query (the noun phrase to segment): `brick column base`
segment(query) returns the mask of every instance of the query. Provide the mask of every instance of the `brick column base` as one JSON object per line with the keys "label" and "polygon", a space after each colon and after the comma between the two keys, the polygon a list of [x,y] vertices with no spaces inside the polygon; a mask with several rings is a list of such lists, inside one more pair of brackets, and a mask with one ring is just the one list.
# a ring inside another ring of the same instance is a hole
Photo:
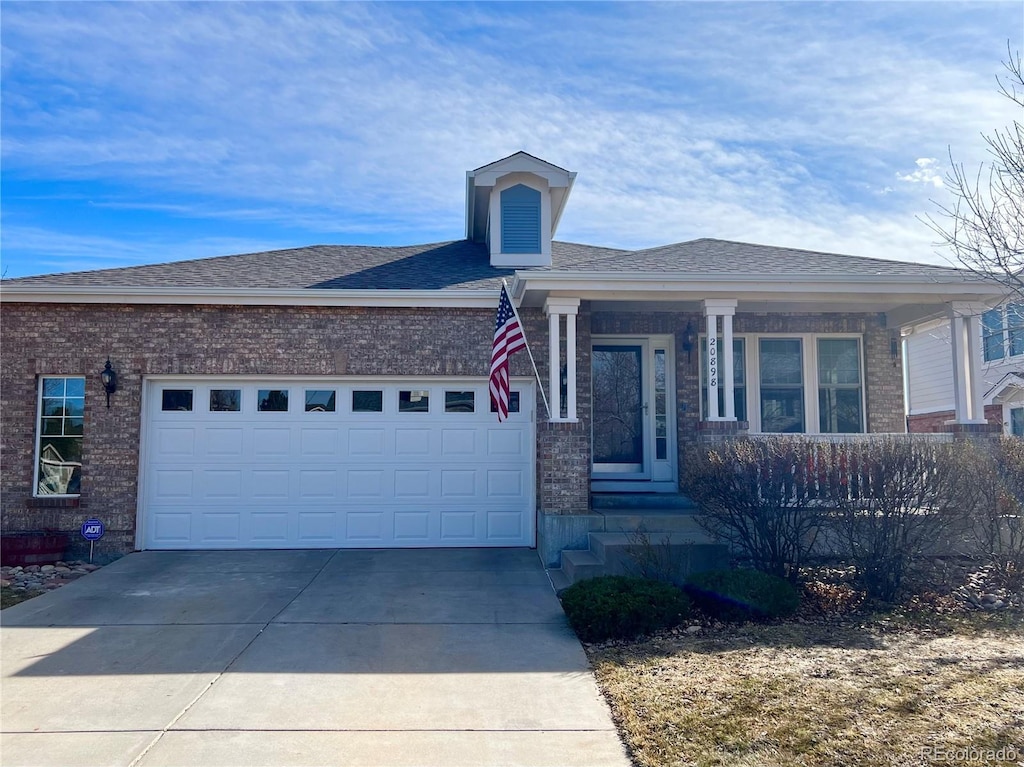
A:
{"label": "brick column base", "polygon": [[698,424],[698,430],[699,440],[703,442],[707,442],[736,437],[745,436],[749,430],[749,421],[700,421]]}
{"label": "brick column base", "polygon": [[1000,424],[988,423],[948,423],[943,425],[943,431],[947,433],[952,433],[955,440],[969,439],[970,440],[985,440],[998,438],[1002,433],[1002,428]]}

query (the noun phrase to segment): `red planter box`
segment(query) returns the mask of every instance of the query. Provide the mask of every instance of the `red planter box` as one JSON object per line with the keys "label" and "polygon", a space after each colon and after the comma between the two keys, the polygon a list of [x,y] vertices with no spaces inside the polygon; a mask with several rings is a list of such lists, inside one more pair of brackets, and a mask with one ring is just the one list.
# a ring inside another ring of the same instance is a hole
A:
{"label": "red planter box", "polygon": [[8,566],[20,566],[51,564],[61,561],[70,543],[70,538],[68,533],[39,531],[41,532],[17,532],[0,534],[0,564]]}

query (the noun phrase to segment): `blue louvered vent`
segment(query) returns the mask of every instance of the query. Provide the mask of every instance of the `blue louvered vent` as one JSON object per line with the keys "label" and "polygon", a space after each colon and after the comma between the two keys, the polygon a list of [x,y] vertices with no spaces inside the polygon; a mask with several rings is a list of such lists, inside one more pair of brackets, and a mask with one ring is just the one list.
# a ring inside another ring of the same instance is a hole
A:
{"label": "blue louvered vent", "polygon": [[501,192],[501,253],[526,253],[535,254],[541,252],[541,193],[524,185],[519,184]]}

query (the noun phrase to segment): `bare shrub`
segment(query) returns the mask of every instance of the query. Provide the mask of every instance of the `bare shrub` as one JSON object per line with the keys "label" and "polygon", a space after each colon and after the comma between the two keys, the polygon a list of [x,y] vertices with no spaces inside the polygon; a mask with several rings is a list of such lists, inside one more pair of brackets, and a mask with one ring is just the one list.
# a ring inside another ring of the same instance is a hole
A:
{"label": "bare shrub", "polygon": [[973,452],[964,456],[970,472],[970,491],[974,496],[973,513],[966,516],[968,541],[972,545],[966,553],[986,564],[989,577],[993,579],[996,587],[1014,591],[1024,589],[1024,439],[1004,437],[988,445],[976,447]]}
{"label": "bare shrub", "polygon": [[660,540],[654,541],[649,531],[642,525],[635,530],[626,533],[629,544],[626,550],[627,561],[626,568],[628,573],[636,577],[667,582],[682,587],[690,570],[691,560],[689,546],[675,546],[669,533],[662,534]]}
{"label": "bare shrub", "polygon": [[944,540],[973,503],[969,489],[974,480],[970,475],[972,445],[964,443],[942,443],[904,438],[877,438],[866,441],[836,445],[838,475],[842,491],[835,494],[837,555],[848,557],[855,566],[858,579],[870,597],[886,601],[894,601],[910,570],[929,549]]}
{"label": "bare shrub", "polygon": [[742,552],[755,569],[796,582],[799,569],[813,549],[830,502],[834,472],[829,469],[834,453],[832,445],[795,437],[768,437],[764,438],[729,440],[692,450],[687,457],[683,488],[700,506],[699,522],[707,531]]}

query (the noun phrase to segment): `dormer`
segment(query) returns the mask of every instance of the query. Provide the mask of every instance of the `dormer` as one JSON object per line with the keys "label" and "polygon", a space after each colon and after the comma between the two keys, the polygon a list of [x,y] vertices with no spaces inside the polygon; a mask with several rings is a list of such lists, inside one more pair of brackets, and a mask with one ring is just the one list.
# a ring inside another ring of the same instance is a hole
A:
{"label": "dormer", "polygon": [[488,244],[491,266],[498,267],[551,266],[551,243],[573,185],[576,174],[521,151],[467,173],[467,239]]}

